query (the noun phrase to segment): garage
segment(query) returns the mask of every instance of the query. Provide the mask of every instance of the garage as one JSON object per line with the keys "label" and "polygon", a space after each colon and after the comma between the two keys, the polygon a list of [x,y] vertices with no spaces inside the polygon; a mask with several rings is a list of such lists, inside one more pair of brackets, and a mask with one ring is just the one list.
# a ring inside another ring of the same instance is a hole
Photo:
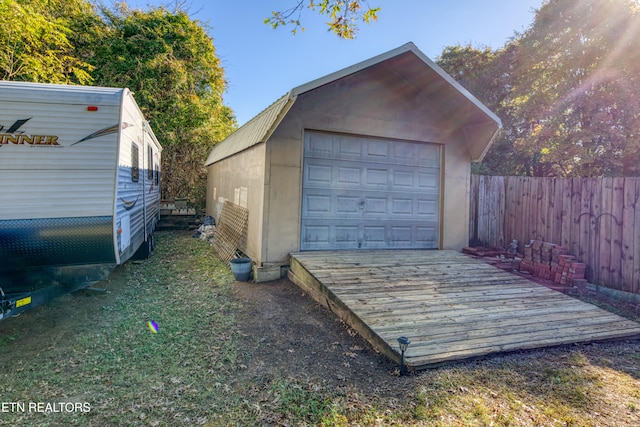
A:
{"label": "garage", "polygon": [[460,249],[468,245],[471,163],[482,159],[500,128],[500,120],[477,99],[425,55],[411,42],[397,48],[293,88],[213,148],[205,163],[208,173],[206,211],[217,219],[225,203],[239,204],[248,211],[246,238],[241,240],[240,251],[253,260],[255,280],[264,281],[281,277],[290,262],[290,254],[303,251],[380,250],[398,249],[419,250]]}
{"label": "garage", "polygon": [[438,145],[425,143],[317,132],[305,132],[300,250],[368,249],[438,249],[440,151]]}

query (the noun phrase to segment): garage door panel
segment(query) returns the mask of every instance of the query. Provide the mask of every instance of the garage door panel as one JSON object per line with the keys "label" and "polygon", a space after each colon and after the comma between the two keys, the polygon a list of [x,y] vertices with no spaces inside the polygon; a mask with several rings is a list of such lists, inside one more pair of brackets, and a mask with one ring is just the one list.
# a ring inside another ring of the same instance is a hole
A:
{"label": "garage door panel", "polygon": [[425,246],[431,246],[436,244],[437,240],[437,228],[434,224],[434,226],[417,226],[416,240],[418,244],[422,244]]}
{"label": "garage door panel", "polygon": [[436,218],[438,213],[438,204],[436,200],[419,199],[417,204],[418,208],[418,212],[416,213],[420,216],[423,216]]}
{"label": "garage door panel", "polygon": [[423,226],[382,224],[344,225],[335,224],[307,225],[303,228],[303,236],[307,250],[351,249],[366,248],[370,249],[385,248],[416,248],[433,249],[437,243],[437,226]]}
{"label": "garage door panel", "polygon": [[369,248],[372,245],[385,245],[387,241],[386,231],[386,227],[381,225],[371,225],[367,226],[363,226],[363,241]]}
{"label": "garage door panel", "polygon": [[354,196],[346,196],[338,195],[335,196],[336,204],[336,213],[340,215],[345,214],[360,215],[360,206],[361,198]]}
{"label": "garage door panel", "polygon": [[306,225],[303,230],[303,237],[307,245],[311,246],[320,247],[329,247],[332,240],[330,235],[331,233],[331,227],[328,225]]}
{"label": "garage door panel", "polygon": [[388,211],[387,206],[387,198],[379,197],[364,197],[362,202],[363,202],[363,216],[372,215],[381,215],[386,216]]}
{"label": "garage door panel", "polygon": [[388,178],[389,172],[387,169],[375,168],[366,168],[365,171],[365,185],[371,185],[379,187],[386,187],[388,184]]}
{"label": "garage door panel", "polygon": [[359,228],[356,224],[352,226],[335,226],[336,243],[343,244],[357,245],[358,240],[359,236]]}
{"label": "garage door panel", "polygon": [[438,215],[438,203],[435,194],[429,199],[423,196],[410,193],[390,194],[386,197],[380,197],[377,193],[363,192],[361,196],[356,195],[328,194],[324,191],[315,189],[318,193],[308,190],[303,197],[303,217],[308,218],[358,218],[369,219],[373,218],[393,220],[398,219],[413,219],[417,220],[432,219]]}
{"label": "garage door panel", "polygon": [[413,164],[413,159],[415,159],[417,152],[415,145],[416,144],[404,142],[397,142],[393,144],[393,155],[395,159],[402,159],[401,163],[408,164]]}
{"label": "garage door panel", "polygon": [[338,184],[350,186],[355,184],[356,185],[360,185],[362,172],[361,168],[342,166],[338,166],[337,169],[338,175],[337,173]]}
{"label": "garage door panel", "polygon": [[415,186],[414,171],[408,171],[394,170],[392,174],[393,179],[392,182],[392,189],[397,190],[406,191],[407,189],[411,189]]}
{"label": "garage door panel", "polygon": [[387,161],[389,157],[389,144],[387,141],[377,140],[367,140],[366,143],[366,156],[362,161],[368,162]]}
{"label": "garage door panel", "polygon": [[343,138],[339,140],[338,147],[338,156],[336,157],[343,158],[360,160],[362,157],[362,141],[352,138]]}
{"label": "garage door panel", "polygon": [[391,198],[391,215],[396,216],[411,216],[416,214],[417,212],[414,211],[414,200],[405,198]]}
{"label": "garage door panel", "polygon": [[307,155],[320,157],[321,158],[332,158],[336,156],[333,153],[334,139],[337,137],[327,134],[309,133],[305,135],[305,145],[304,150]]}
{"label": "garage door panel", "polygon": [[439,191],[439,175],[434,174],[433,172],[429,173],[425,172],[421,172],[417,174],[418,176],[418,188],[423,189],[430,189],[435,191]]}
{"label": "garage door panel", "polygon": [[307,201],[306,206],[306,213],[312,215],[322,215],[331,214],[331,197],[327,195],[307,195],[306,197]]}
{"label": "garage door panel", "polygon": [[438,242],[439,194],[439,170],[440,148],[432,144],[385,140],[372,138],[326,134],[310,132],[305,139],[301,236],[301,250],[318,250],[371,248],[437,248]]}
{"label": "garage door panel", "polygon": [[330,186],[333,180],[332,177],[332,171],[333,169],[331,165],[312,164],[307,167],[305,173],[305,178],[307,182],[311,185],[322,186]]}
{"label": "garage door panel", "polygon": [[391,226],[391,244],[395,246],[403,246],[412,245],[412,241],[413,231],[411,226]]}

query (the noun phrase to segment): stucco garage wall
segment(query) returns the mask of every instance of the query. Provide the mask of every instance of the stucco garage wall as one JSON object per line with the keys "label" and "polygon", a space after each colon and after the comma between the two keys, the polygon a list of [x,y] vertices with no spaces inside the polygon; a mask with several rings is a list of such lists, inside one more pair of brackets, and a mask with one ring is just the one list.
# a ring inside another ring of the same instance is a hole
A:
{"label": "stucco garage wall", "polygon": [[446,220],[441,220],[442,248],[463,248],[468,240],[468,221],[464,221],[468,211],[470,156],[465,145],[448,132],[449,127],[441,125],[434,116],[430,117],[424,110],[417,112],[418,98],[407,97],[407,91],[403,91],[403,96],[398,96],[398,88],[385,85],[383,81],[367,83],[367,90],[365,94],[354,81],[353,87],[343,82],[330,84],[301,95],[270,138],[268,144],[265,174],[265,206],[266,212],[264,230],[265,262],[273,263],[286,262],[289,253],[300,249],[300,238],[303,144],[305,130],[317,130],[413,141],[434,142],[446,146],[444,152],[444,178],[441,190],[441,209]]}
{"label": "stucco garage wall", "polygon": [[263,207],[264,201],[263,194],[265,170],[264,165],[266,144],[262,143],[254,146],[244,151],[222,160],[209,166],[208,171],[207,199],[206,208],[207,214],[218,218],[222,208],[222,204],[225,199],[248,208],[249,212],[247,236],[247,240],[240,249],[244,252],[258,264],[262,262],[261,243],[262,245]]}
{"label": "stucco garage wall", "polygon": [[470,188],[470,156],[465,142],[453,140],[444,146],[444,182],[442,196],[442,208],[443,214],[441,223],[442,239],[442,249],[460,250],[469,244],[469,228],[468,224]]}

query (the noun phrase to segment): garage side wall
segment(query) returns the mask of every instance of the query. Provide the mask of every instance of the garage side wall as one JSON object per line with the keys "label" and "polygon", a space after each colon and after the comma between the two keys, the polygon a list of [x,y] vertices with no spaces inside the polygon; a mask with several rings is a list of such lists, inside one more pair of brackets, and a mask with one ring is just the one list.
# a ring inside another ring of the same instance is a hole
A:
{"label": "garage side wall", "polygon": [[246,241],[242,242],[240,249],[259,265],[263,262],[262,251],[262,235],[264,194],[263,194],[265,170],[265,144],[261,143],[241,152],[212,164],[208,168],[206,208],[207,215],[211,215],[218,220],[224,201],[228,200],[247,208],[249,212],[247,235]]}

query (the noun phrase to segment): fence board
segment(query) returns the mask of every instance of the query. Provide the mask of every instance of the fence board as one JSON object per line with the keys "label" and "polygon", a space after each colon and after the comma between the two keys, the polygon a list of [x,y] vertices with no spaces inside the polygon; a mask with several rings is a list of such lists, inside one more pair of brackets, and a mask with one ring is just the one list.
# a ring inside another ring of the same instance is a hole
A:
{"label": "fence board", "polygon": [[624,287],[624,281],[622,275],[622,236],[624,200],[624,188],[625,178],[613,178],[613,188],[611,210],[612,214],[611,231],[610,237],[611,241],[610,266],[610,278],[609,287],[613,286],[620,277],[620,288]]}
{"label": "fence board", "polygon": [[546,241],[546,214],[547,210],[545,208],[544,210],[546,198],[545,191],[546,187],[545,182],[545,178],[541,180],[537,180],[536,184],[536,211],[532,212],[532,216],[535,222],[536,239]]}
{"label": "fence board", "polygon": [[558,183],[562,188],[557,193],[562,196],[561,230],[561,237],[560,244],[569,250],[572,250],[572,244],[573,222],[571,221],[573,190],[572,184],[574,180],[569,179],[560,181]]}
{"label": "fence board", "polygon": [[513,188],[514,193],[512,197],[515,202],[515,210],[514,219],[515,221],[512,227],[512,234],[507,236],[507,238],[517,239],[519,242],[519,250],[523,252],[523,245],[527,243],[524,236],[522,226],[524,196],[523,195],[523,185],[522,180],[519,176],[512,180],[516,182]]}
{"label": "fence board", "polygon": [[[623,232],[622,241],[622,254],[621,258],[622,262],[622,277],[621,290],[629,292],[633,292],[634,265],[635,257],[635,248],[634,233]],[[622,221],[624,230],[633,229],[635,222],[637,199],[636,181],[631,179],[626,179],[624,186],[624,204]]]}
{"label": "fence board", "polygon": [[572,254],[580,260],[584,259],[585,256],[584,249],[580,244],[581,234],[580,220],[574,221],[580,215],[581,209],[582,187],[582,178],[573,178],[571,181],[571,211],[567,219],[570,223],[571,227],[571,244],[569,248]]}
{"label": "fence board", "polygon": [[582,262],[588,264],[587,277],[590,282],[640,295],[640,178],[543,178],[521,177],[490,177],[473,175],[471,188],[470,225],[471,237],[488,246],[505,247],[514,238],[520,242],[520,251],[531,239],[540,239],[565,246]]}
{"label": "fence board", "polygon": [[558,244],[563,244],[562,241],[564,240],[563,231],[563,224],[565,217],[563,190],[563,182],[559,180],[553,179],[553,195],[554,193],[552,219],[553,217],[553,227],[551,236],[558,236]]}
{"label": "fence board", "polygon": [[531,209],[532,203],[532,198],[531,193],[532,181],[527,179],[528,180],[523,180],[523,194],[524,198],[523,213],[523,233],[527,241],[534,238],[531,231],[530,216]]}
{"label": "fence board", "polygon": [[470,191],[470,206],[469,225],[470,241],[474,243],[479,241],[478,236],[478,206],[479,204],[477,199],[479,194],[479,181],[478,177],[474,175],[471,182]]}
{"label": "fence board", "polygon": [[600,263],[598,258],[599,248],[599,224],[598,219],[600,212],[601,198],[599,197],[602,186],[602,181],[591,178],[588,178],[588,190],[587,195],[589,199],[589,203],[590,207],[587,218],[589,219],[589,256],[587,262],[591,269],[594,280],[600,284],[602,284],[600,277]]}
{"label": "fence board", "polygon": [[596,235],[599,245],[598,250],[599,272],[600,282],[605,286],[610,286],[611,282],[610,277],[611,270],[612,234],[612,206],[613,184],[613,178],[607,177],[602,179],[601,204],[601,212],[597,219],[598,234]]}
{"label": "fence board", "polygon": [[[633,292],[640,295],[640,241],[638,236],[640,235],[640,231],[636,228],[633,234],[635,238],[634,251],[634,267],[632,283],[633,285]],[[634,223],[638,228],[640,225],[640,203],[638,203],[639,199],[640,185],[640,181],[636,181],[635,190],[636,191],[635,198],[635,219]],[[626,234],[627,230],[624,231]]]}

